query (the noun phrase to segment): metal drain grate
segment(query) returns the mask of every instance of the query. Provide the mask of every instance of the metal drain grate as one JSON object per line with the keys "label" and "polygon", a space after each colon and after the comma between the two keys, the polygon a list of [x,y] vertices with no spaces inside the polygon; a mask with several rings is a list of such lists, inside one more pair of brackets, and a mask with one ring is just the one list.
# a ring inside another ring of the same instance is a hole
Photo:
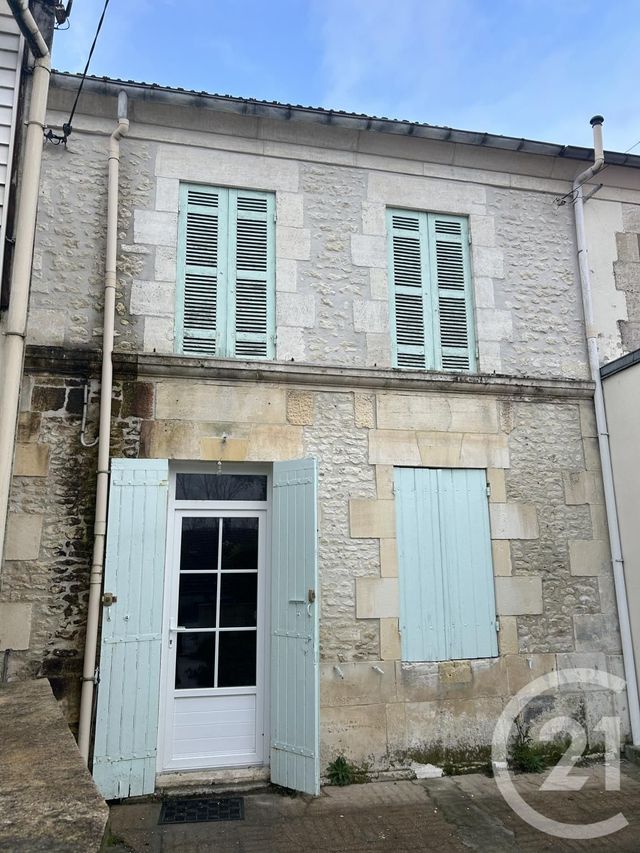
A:
{"label": "metal drain grate", "polygon": [[170,798],[163,801],[159,820],[159,824],[175,824],[203,822],[244,820],[244,798],[239,797],[221,799],[213,798]]}

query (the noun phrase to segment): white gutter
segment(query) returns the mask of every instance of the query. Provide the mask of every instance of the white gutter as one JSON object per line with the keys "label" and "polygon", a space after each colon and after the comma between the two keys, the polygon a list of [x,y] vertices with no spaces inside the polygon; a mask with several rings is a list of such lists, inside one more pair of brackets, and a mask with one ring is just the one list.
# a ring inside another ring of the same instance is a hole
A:
{"label": "white gutter", "polygon": [[591,378],[595,384],[594,403],[604,490],[605,504],[612,559],[613,574],[618,614],[633,744],[640,745],[640,705],[624,571],[624,566],[614,485],[608,431],[601,378],[597,334],[594,318],[592,295],[585,228],[583,185],[604,167],[604,155],[602,143],[602,124],[604,120],[600,115],[591,119],[594,136],[594,164],[576,176],[573,183],[573,199],[579,270]]}
{"label": "white gutter", "polygon": [[50,55],[49,50],[28,7],[28,0],[9,0],[12,12],[35,57],[32,80],[30,105],[26,123],[27,127],[23,151],[23,169],[20,190],[17,203],[16,236],[11,276],[10,301],[5,324],[1,382],[2,404],[0,411],[0,564],[4,550],[4,546],[22,374],[34,243],[47,101],[50,77]]}
{"label": "white gutter", "polygon": [[127,95],[121,91],[118,97],[118,124],[110,138],[108,172],[107,221],[102,362],[98,448],[98,462],[94,532],[94,543],[90,581],[88,609],[80,707],[78,745],[84,760],[88,763],[95,677],[96,656],[105,547],[108,493],[113,370],[112,359],[114,332],[117,246],[120,139],[128,133],[129,123],[127,116]]}

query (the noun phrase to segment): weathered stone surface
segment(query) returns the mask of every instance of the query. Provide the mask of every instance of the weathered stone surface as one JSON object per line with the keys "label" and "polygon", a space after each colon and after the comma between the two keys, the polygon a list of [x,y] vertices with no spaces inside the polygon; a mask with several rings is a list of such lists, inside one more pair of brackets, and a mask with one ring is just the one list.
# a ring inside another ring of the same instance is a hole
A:
{"label": "weathered stone surface", "polygon": [[375,419],[374,396],[369,394],[354,393],[354,416],[356,427],[374,429],[376,425]]}
{"label": "weathered stone surface", "polygon": [[497,405],[495,400],[475,397],[456,396],[446,397],[440,395],[380,393],[377,396],[377,422],[380,429],[412,429],[429,432],[446,431],[473,433],[493,433],[498,431]]}
{"label": "weathered stone surface", "polygon": [[39,514],[22,513],[10,512],[8,517],[5,550],[5,559],[25,561],[38,559],[42,534],[43,516]]}
{"label": "weathered stone surface", "polygon": [[48,446],[44,444],[28,443],[18,443],[16,446],[13,472],[15,476],[42,477],[47,476],[49,463],[49,450]]}
{"label": "weathered stone surface", "polygon": [[356,619],[385,618],[398,618],[399,612],[399,591],[397,578],[357,578],[356,583]]}
{"label": "weathered stone surface", "polygon": [[[399,631],[398,619],[391,617],[380,618],[380,656],[382,660],[391,661],[401,660],[401,639]],[[394,688],[395,686],[395,677],[394,679]]]}
{"label": "weathered stone surface", "polygon": [[511,549],[510,540],[492,540],[493,571],[495,576],[508,576],[512,574]]}
{"label": "weathered stone surface", "polygon": [[29,643],[31,630],[32,608],[31,604],[15,602],[0,602],[0,651],[9,650],[24,650],[29,648]]}
{"label": "weathered stone surface", "polygon": [[374,539],[352,539],[349,530],[348,502],[352,495],[375,497],[375,469],[368,464],[367,432],[354,426],[352,395],[327,393],[322,395],[322,404],[318,405],[314,427],[305,427],[304,452],[317,458],[319,469],[319,501],[321,516],[318,541],[321,591],[320,640],[321,659],[330,661],[375,660],[379,658],[379,620],[355,620],[355,580],[360,577],[379,576],[379,543]]}
{"label": "weathered stone surface", "polygon": [[381,764],[379,748],[380,744],[386,744],[386,704],[374,704],[325,707],[321,710],[320,723],[321,764],[324,768],[339,755],[343,755],[351,762],[360,765],[366,762],[374,768]]}
{"label": "weathered stone surface", "polygon": [[393,664],[388,666],[380,661],[374,660],[370,662],[346,662],[338,665],[343,677],[341,678],[333,664],[322,664],[320,668],[320,680],[321,688],[320,703],[322,708],[350,705],[373,705],[378,703],[395,701],[395,672]]}
{"label": "weathered stone surface", "polygon": [[422,464],[415,431],[410,430],[377,430],[369,431],[369,461],[373,464],[380,464],[418,467]]}
{"label": "weathered stone surface", "polygon": [[529,504],[512,504],[508,503],[504,504],[492,503],[490,507],[491,535],[493,539],[536,539],[539,535],[539,530],[535,505]]}
{"label": "weathered stone surface", "polygon": [[3,819],[0,823],[0,848],[15,853],[68,853],[72,851],[100,852],[109,813],[107,805],[99,794],[83,761],[46,679],[0,685],[0,728],[3,733],[0,743],[0,755],[3,772],[0,781],[0,798],[3,804]]}
{"label": "weathered stone surface", "polygon": [[284,389],[256,387],[233,387],[213,384],[195,383],[181,383],[173,381],[158,382],[156,389],[156,418],[161,419],[185,419],[217,422],[233,422],[263,424],[286,424],[286,393]]}
{"label": "weathered stone surface", "polygon": [[248,444],[247,455],[247,460],[267,462],[301,458],[303,454],[303,442],[302,427],[297,426],[273,424],[263,424],[251,427]]}
{"label": "weathered stone surface", "polygon": [[501,616],[499,620],[500,628],[498,635],[499,649],[501,655],[519,654],[519,647],[517,625],[516,617],[512,616]]}
{"label": "weathered stone surface", "polygon": [[596,576],[609,574],[611,567],[611,557],[608,542],[603,540],[573,540],[569,543],[570,573],[575,576]]}
{"label": "weathered stone surface", "polygon": [[58,411],[64,407],[66,395],[64,387],[55,387],[38,385],[33,388],[31,405],[34,411],[39,412]]}
{"label": "weathered stone surface", "polygon": [[537,614],[542,613],[543,609],[542,592],[542,579],[538,577],[512,577],[495,577],[497,612],[499,616],[506,615]]}
{"label": "weathered stone surface", "polygon": [[386,539],[382,538],[380,541],[380,573],[382,577],[398,577],[398,564],[397,539]]}
{"label": "weathered stone surface", "polygon": [[395,509],[393,501],[383,500],[352,499],[349,503],[350,531],[352,538],[379,538],[390,539],[395,537]]}
{"label": "weathered stone surface", "polygon": [[514,336],[501,340],[501,359],[505,372],[518,372],[518,365],[527,364],[527,371],[534,375],[546,375],[588,377],[588,371],[579,291],[575,284],[574,239],[571,212],[563,208],[558,216],[549,218],[547,196],[531,192],[493,187],[487,190],[487,212],[494,217],[496,245],[502,247],[504,279],[494,278],[495,306],[511,313]]}
{"label": "weathered stone surface", "polygon": [[308,425],[313,424],[315,399],[313,393],[305,391],[296,390],[292,390],[287,392],[287,419],[290,424],[299,425]]}

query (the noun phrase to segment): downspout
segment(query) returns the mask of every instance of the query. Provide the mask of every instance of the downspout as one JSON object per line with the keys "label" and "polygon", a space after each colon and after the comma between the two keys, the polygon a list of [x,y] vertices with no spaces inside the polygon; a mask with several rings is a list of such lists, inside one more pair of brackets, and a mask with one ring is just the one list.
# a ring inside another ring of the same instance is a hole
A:
{"label": "downspout", "polygon": [[120,139],[127,134],[129,127],[127,116],[127,95],[122,90],[118,97],[118,124],[109,140],[106,254],[104,290],[104,310],[98,453],[93,557],[90,576],[88,611],[80,707],[78,743],[82,757],[88,763],[95,677],[95,672],[106,532],[110,450],[113,366],[112,359],[114,331],[117,246]]}
{"label": "downspout", "polygon": [[594,116],[591,120],[594,137],[594,164],[576,176],[573,183],[573,199],[580,282],[582,295],[589,363],[592,380],[595,384],[594,403],[608,530],[611,548],[613,575],[618,613],[632,737],[634,745],[640,744],[640,706],[624,571],[624,566],[615,493],[608,431],[601,378],[597,334],[594,317],[589,265],[585,229],[583,185],[604,167],[604,155],[602,141],[602,124],[604,120],[601,116]]}
{"label": "downspout", "polygon": [[17,205],[16,234],[10,286],[10,300],[6,321],[2,376],[2,406],[0,410],[0,564],[4,548],[21,382],[23,367],[30,285],[45,124],[50,75],[50,55],[48,47],[28,7],[28,0],[9,0],[9,5],[35,59],[32,78],[31,95],[23,153],[23,172]]}

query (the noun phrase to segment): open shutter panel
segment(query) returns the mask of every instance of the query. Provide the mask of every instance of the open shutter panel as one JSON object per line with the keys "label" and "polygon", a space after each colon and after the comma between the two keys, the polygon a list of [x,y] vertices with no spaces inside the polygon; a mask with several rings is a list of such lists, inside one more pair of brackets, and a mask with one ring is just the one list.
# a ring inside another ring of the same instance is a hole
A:
{"label": "open shutter panel", "polygon": [[319,674],[317,530],[317,464],[314,458],[273,463],[273,478],[271,669],[271,779],[275,784],[314,795],[319,794]]}
{"label": "open shutter panel", "polygon": [[427,343],[428,317],[425,317],[425,273],[429,273],[426,261],[425,218],[423,214],[392,210],[388,212],[391,239],[390,248],[390,273],[395,331],[394,338],[395,360],[398,367],[424,369],[428,366]]}
{"label": "open shutter panel", "polygon": [[226,211],[227,203],[226,193],[209,187],[183,186],[181,192],[179,241],[178,296],[178,335],[181,339],[180,351],[192,355],[215,355],[218,351],[221,334],[219,319],[224,316],[220,308],[220,299],[224,289],[219,281],[219,276],[224,267]]}
{"label": "open shutter panel", "polygon": [[436,367],[446,370],[467,371],[475,367],[475,353],[470,296],[470,276],[468,256],[468,226],[465,218],[429,214],[429,238],[432,278],[434,290],[432,297],[436,319],[435,332],[439,338],[439,344]]}
{"label": "open shutter panel", "polygon": [[159,705],[162,616],[168,485],[168,461],[163,460],[112,459],[104,583],[106,590],[118,597],[111,606],[103,608],[101,645],[93,765],[93,779],[106,800],[154,793],[155,781]]}
{"label": "open shutter panel", "polygon": [[229,194],[230,216],[230,265],[232,295],[230,301],[228,354],[248,358],[274,358],[274,310],[275,273],[274,254],[274,198],[272,194],[230,190]]}

